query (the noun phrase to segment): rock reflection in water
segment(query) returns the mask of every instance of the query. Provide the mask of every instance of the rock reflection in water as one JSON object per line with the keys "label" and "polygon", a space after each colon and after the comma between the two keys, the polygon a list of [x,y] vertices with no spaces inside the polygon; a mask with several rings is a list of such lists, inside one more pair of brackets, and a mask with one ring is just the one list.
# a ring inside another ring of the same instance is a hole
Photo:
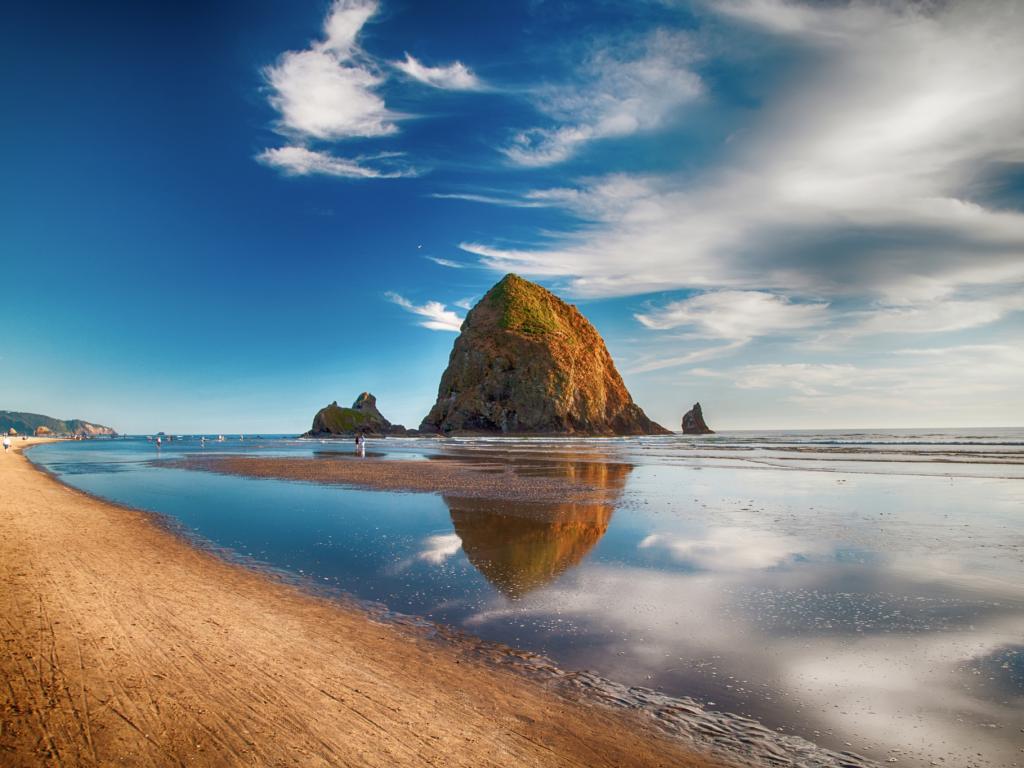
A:
{"label": "rock reflection in water", "polygon": [[486,500],[444,496],[454,527],[468,559],[498,591],[513,601],[553,581],[564,572],[578,565],[606,533],[617,501],[633,466],[628,464],[581,461],[561,461],[544,465],[544,471],[593,488],[582,500],[563,503],[525,503],[514,500]]}

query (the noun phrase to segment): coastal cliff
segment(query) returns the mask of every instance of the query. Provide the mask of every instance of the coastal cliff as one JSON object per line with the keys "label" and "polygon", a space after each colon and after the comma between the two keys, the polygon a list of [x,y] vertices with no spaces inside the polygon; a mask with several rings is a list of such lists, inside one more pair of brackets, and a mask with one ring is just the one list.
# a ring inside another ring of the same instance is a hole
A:
{"label": "coastal cliff", "polygon": [[34,434],[38,428],[45,428],[50,434],[63,435],[74,435],[90,437],[101,435],[112,436],[117,434],[113,428],[78,419],[62,420],[39,414],[22,412],[0,411],[0,429],[5,433],[12,428],[19,434]]}
{"label": "coastal cliff", "polygon": [[698,402],[683,416],[681,426],[684,434],[714,434],[714,431],[709,428],[704,420],[700,403]]}
{"label": "coastal cliff", "polygon": [[420,426],[420,432],[448,434],[508,434],[619,435],[668,434],[664,428],[650,420],[632,400],[600,335],[579,311],[544,288],[510,273],[494,286],[467,315],[439,386],[437,401]]}

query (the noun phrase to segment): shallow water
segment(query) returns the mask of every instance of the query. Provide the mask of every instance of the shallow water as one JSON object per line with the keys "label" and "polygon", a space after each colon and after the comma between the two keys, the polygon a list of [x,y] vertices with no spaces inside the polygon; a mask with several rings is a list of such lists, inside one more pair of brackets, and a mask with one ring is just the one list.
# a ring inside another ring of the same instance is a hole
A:
{"label": "shallow water", "polygon": [[353,461],[348,443],[262,439],[200,445],[197,439],[177,440],[159,451],[142,439],[49,444],[28,455],[75,486],[108,499],[164,514],[218,547],[400,611],[461,628],[480,637],[543,653],[567,669],[591,669],[614,681],[694,697],[711,709],[750,715],[771,727],[824,745],[906,765],[1024,766],[1024,432],[962,430],[954,432],[830,433],[734,433],[699,439],[680,437],[619,440],[373,440],[369,449],[395,459],[469,457],[529,474],[582,477],[604,490],[599,504],[544,504],[370,491],[274,480],[240,478],[159,466],[160,462],[196,452],[241,451]]}

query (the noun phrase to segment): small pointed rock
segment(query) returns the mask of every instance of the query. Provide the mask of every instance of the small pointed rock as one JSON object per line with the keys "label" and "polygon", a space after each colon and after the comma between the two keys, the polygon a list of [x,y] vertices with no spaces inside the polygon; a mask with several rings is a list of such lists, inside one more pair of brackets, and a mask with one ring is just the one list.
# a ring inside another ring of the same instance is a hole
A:
{"label": "small pointed rock", "polygon": [[698,401],[682,418],[682,430],[684,434],[714,434],[714,431],[709,428],[704,420],[701,407]]}

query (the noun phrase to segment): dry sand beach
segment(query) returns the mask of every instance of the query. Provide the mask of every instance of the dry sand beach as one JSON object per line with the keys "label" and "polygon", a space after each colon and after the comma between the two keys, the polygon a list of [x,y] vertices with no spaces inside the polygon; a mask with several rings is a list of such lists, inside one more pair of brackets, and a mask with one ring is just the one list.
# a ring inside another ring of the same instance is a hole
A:
{"label": "dry sand beach", "polygon": [[400,627],[374,621],[362,611],[321,599],[195,548],[142,513],[112,505],[65,487],[30,464],[20,450],[35,441],[17,442],[15,451],[0,457],[0,762],[5,766],[76,765],[232,765],[703,766],[717,764],[660,734],[641,718],[567,700],[513,673],[471,661],[454,648],[419,637]]}

